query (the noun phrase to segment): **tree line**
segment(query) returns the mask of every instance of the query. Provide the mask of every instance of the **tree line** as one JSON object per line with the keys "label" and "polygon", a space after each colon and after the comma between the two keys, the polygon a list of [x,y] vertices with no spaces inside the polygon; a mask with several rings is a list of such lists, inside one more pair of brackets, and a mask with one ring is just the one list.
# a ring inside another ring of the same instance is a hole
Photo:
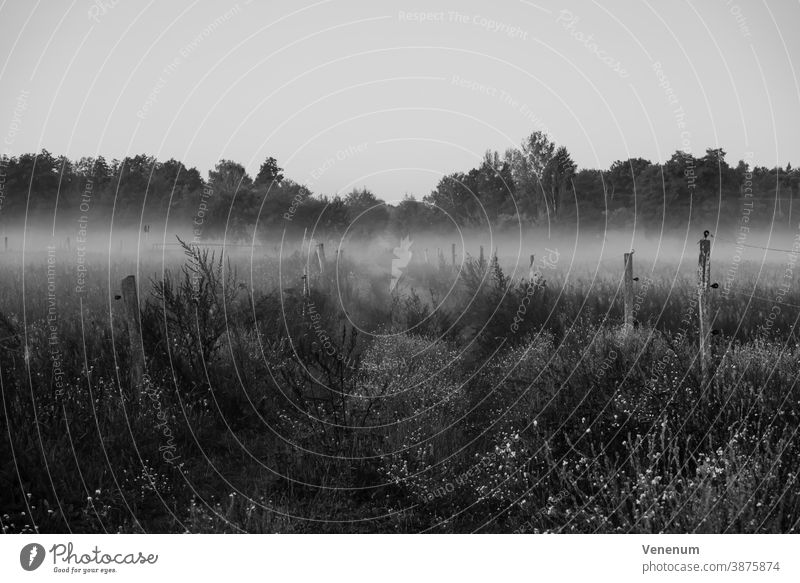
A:
{"label": "tree line", "polygon": [[387,230],[401,235],[428,229],[437,231],[491,226],[502,229],[546,225],[555,229],[648,227],[685,228],[690,220],[736,225],[746,215],[750,224],[790,224],[800,216],[796,201],[800,173],[791,167],[754,167],[741,160],[731,167],[722,148],[710,148],[700,157],[678,150],[663,164],[638,157],[616,161],[607,169],[579,169],[565,146],[557,144],[544,132],[533,132],[517,147],[501,152],[488,150],[476,168],[444,175],[432,191],[419,199],[408,195],[397,204],[388,204],[367,188],[357,188],[344,195],[311,192],[306,186],[285,177],[274,156],[267,158],[253,178],[240,163],[222,159],[205,176],[175,159],[161,161],[145,154],[109,161],[102,156],[73,160],[44,151],[0,158],[0,227],[10,227],[27,215],[30,226],[38,218],[67,222],[84,215],[113,220],[115,227],[165,220],[189,224],[196,220],[199,201],[203,201],[202,237],[252,237],[255,227],[260,238],[310,227],[330,235],[348,233],[367,236]]}

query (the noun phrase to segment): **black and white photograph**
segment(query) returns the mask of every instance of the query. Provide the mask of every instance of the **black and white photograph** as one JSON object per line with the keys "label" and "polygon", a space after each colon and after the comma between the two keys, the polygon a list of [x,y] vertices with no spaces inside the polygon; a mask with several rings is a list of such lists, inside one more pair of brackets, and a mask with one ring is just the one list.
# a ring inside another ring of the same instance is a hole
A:
{"label": "black and white photograph", "polygon": [[[800,3],[796,0],[361,1],[357,0],[89,0],[51,1],[2,0],[0,8],[0,519],[4,581],[66,575],[166,580],[183,545],[205,545],[209,572],[236,559],[238,543],[289,561],[270,541],[303,551],[308,569],[324,568],[327,545],[405,545],[394,577],[419,578],[413,549],[462,543],[463,567],[525,561],[522,548],[563,565],[546,579],[594,572],[596,580],[677,580],[684,576],[779,581],[800,577],[786,535],[800,533],[800,81]],[[374,580],[388,565],[336,554],[335,562],[356,580]],[[593,566],[566,551],[567,541],[583,549],[603,540],[609,562]],[[202,581],[203,563],[182,565]],[[307,579],[291,569],[279,578]]]}

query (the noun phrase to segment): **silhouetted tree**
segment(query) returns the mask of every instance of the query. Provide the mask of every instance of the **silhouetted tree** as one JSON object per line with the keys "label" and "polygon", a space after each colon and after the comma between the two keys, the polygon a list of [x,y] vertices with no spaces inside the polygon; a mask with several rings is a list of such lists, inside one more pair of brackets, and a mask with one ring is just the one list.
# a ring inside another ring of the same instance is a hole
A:
{"label": "silhouetted tree", "polygon": [[261,166],[255,180],[255,185],[259,186],[264,185],[268,186],[274,183],[280,183],[284,177],[281,169],[278,165],[277,160],[273,157],[268,157]]}

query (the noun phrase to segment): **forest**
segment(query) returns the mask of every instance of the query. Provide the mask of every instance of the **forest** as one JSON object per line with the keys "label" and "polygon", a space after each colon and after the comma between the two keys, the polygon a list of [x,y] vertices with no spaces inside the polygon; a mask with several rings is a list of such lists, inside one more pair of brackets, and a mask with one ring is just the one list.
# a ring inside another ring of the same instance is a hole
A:
{"label": "forest", "polygon": [[501,152],[488,150],[477,167],[444,175],[430,193],[418,197],[407,195],[399,202],[390,205],[364,185],[347,193],[315,192],[285,176],[274,156],[266,159],[253,179],[239,162],[221,159],[207,175],[176,160],[159,161],[147,153],[110,161],[102,156],[73,160],[44,151],[0,159],[0,226],[10,225],[26,215],[31,224],[39,218],[69,224],[82,214],[81,203],[89,200],[93,220],[113,218],[115,228],[162,221],[168,216],[172,224],[190,223],[201,201],[208,205],[201,237],[252,238],[257,223],[259,238],[269,238],[284,228],[291,232],[313,223],[326,237],[341,235],[358,216],[357,232],[366,236],[387,232],[398,236],[412,232],[491,226],[501,229],[546,225],[558,229],[627,229],[636,224],[643,228],[683,229],[696,220],[735,226],[743,214],[753,215],[753,226],[790,225],[799,215],[793,204],[800,182],[800,173],[788,164],[785,168],[756,166],[743,160],[731,165],[723,148],[709,148],[701,157],[679,150],[662,163],[636,158],[615,161],[606,169],[578,169],[568,150],[541,132],[534,132],[517,147]]}

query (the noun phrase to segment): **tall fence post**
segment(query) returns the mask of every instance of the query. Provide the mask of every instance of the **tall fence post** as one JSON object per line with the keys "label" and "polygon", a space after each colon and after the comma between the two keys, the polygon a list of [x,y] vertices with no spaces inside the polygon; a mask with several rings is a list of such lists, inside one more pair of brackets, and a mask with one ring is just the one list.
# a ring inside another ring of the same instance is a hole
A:
{"label": "tall fence post", "polygon": [[326,260],[325,256],[324,243],[318,243],[316,249],[319,264],[320,274],[324,274],[325,270],[325,266]]}
{"label": "tall fence post", "polygon": [[624,329],[625,333],[629,333],[633,329],[634,323],[634,310],[633,306],[634,302],[633,275],[633,252],[628,253],[624,253],[624,285],[623,289],[624,307]]}
{"label": "tall fence post", "polygon": [[141,329],[141,320],[135,275],[129,275],[122,280],[121,289],[130,348],[130,383],[134,395],[138,394],[142,384],[145,361]]}
{"label": "tall fence post", "polygon": [[709,355],[710,315],[708,304],[708,292],[710,285],[710,257],[711,241],[705,237],[699,241],[700,249],[698,264],[697,280],[698,292],[698,312],[700,353],[702,382],[704,386],[708,381]]}
{"label": "tall fence post", "polygon": [[310,295],[310,286],[307,267],[304,267],[302,277],[301,275],[302,285],[302,294],[303,298],[302,307],[302,314],[304,318],[306,314],[306,309]]}

